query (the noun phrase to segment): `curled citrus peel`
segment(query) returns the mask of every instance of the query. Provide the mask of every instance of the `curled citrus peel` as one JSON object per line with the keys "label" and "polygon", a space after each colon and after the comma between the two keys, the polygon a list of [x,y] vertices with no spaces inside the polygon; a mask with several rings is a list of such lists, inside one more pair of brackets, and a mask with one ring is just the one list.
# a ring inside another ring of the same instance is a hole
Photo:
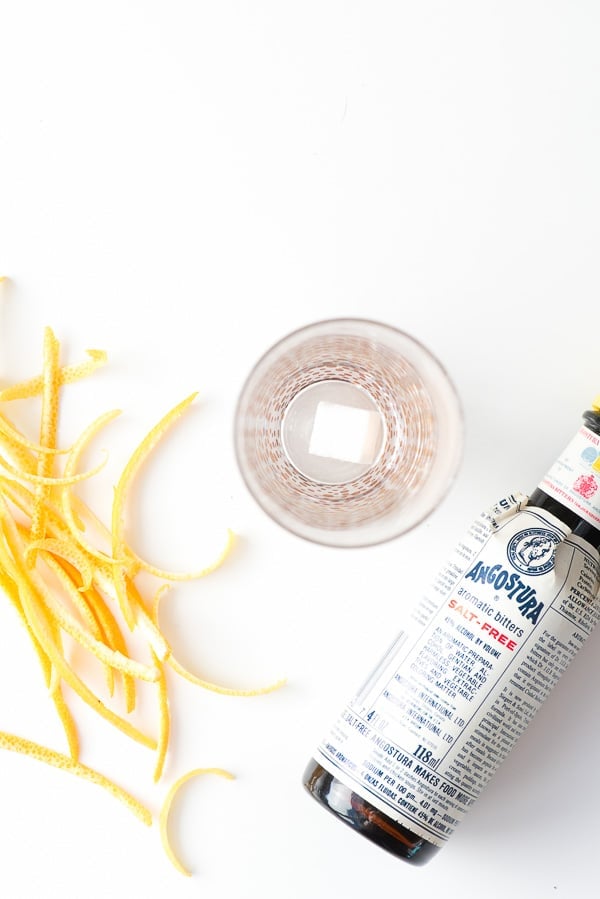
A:
{"label": "curled citrus peel", "polygon": [[[103,562],[112,562],[113,558],[106,553],[99,550],[85,537],[84,532],[85,525],[81,516],[76,513],[75,509],[76,499],[72,491],[64,490],[61,497],[62,512],[71,535],[87,554],[93,558]],[[109,411],[99,416],[85,429],[72,447],[67,458],[64,468],[65,477],[74,477],[82,454],[99,431],[115,419],[122,411],[117,409]],[[90,512],[80,500],[79,505],[82,513]],[[124,560],[113,560],[121,563]]]}
{"label": "curled citrus peel", "polygon": [[[261,687],[248,689],[228,687],[202,678],[192,672],[178,661],[169,646],[165,659],[166,663],[178,674],[184,679],[204,689],[223,695],[243,697],[259,696],[276,691],[285,685],[286,680],[282,679]],[[168,591],[170,584],[164,584],[155,592],[153,603],[153,618],[157,628],[159,625],[159,609],[162,598]]]}
{"label": "curled citrus peel", "polygon": [[[107,361],[104,351],[88,350],[88,359],[78,365],[60,365],[60,345],[50,328],[45,330],[42,374],[0,390],[0,404],[37,397],[43,398],[38,439],[24,435],[3,409],[0,413],[0,586],[14,608],[29,637],[47,690],[63,728],[69,756],[0,730],[0,747],[28,755],[101,785],[124,803],[147,824],[151,822],[150,812],[108,777],[79,763],[79,743],[76,720],[63,692],[65,687],[126,736],[155,752],[154,781],[161,779],[167,759],[171,729],[167,668],[204,689],[232,696],[255,696],[280,688],[284,681],[253,690],[227,688],[196,676],[176,660],[158,621],[159,603],[171,582],[204,577],[224,562],[233,547],[234,535],[228,530],[222,550],[213,563],[193,572],[172,572],[151,564],[131,549],[124,530],[127,499],[135,475],[159,442],[192,404],[196,394],[189,395],[159,420],[133,452],[114,489],[111,523],[107,528],[72,488],[98,473],[107,460],[86,471],[80,471],[82,457],[95,437],[120,413],[113,410],[94,419],[67,450],[59,445],[60,396],[63,387],[90,375]],[[137,683],[144,682],[156,693],[158,712],[157,738],[144,732],[128,717],[136,707]],[[98,661],[104,668],[108,700],[97,693],[66,651],[65,636]],[[169,845],[166,830],[169,807],[182,784],[200,772],[232,776],[221,769],[196,769],[174,783],[161,812],[161,833],[171,861],[186,874]],[[148,594],[135,582],[139,573],[166,582]],[[140,638],[138,651],[147,658],[133,657],[128,644],[132,630]]]}
{"label": "curled citrus peel", "polygon": [[184,679],[195,685],[207,690],[213,692],[223,695],[243,697],[250,697],[268,694],[281,688],[286,684],[286,679],[280,679],[268,685],[256,688],[245,689],[228,687],[203,679],[191,672],[176,660],[172,654],[167,659],[169,666]]}
{"label": "curled citrus peel", "polygon": [[40,550],[44,551],[49,560],[57,555],[78,571],[81,579],[81,585],[78,589],[83,593],[91,587],[93,579],[93,569],[87,557],[77,546],[65,539],[53,538],[36,539],[30,539],[24,551],[26,562],[30,559],[31,555]]}
{"label": "curled citrus peel", "polygon": [[71,449],[53,448],[43,446],[28,439],[12,426],[4,416],[0,414],[0,431],[9,442],[37,454],[60,455],[68,453]]}
{"label": "curled citrus peel", "polygon": [[142,822],[148,826],[152,824],[151,812],[130,794],[99,772],[74,760],[70,757],[31,741],[0,730],[0,748],[26,755],[50,765],[78,776],[101,786],[127,806]]}
{"label": "curled citrus peel", "polygon": [[[125,466],[114,491],[112,514],[112,547],[113,557],[117,558],[124,554],[127,545],[124,534],[124,512],[129,485],[137,471],[171,425],[182,415],[185,410],[193,401],[197,394],[193,393],[172,409],[151,429],[138,446]],[[121,567],[115,571],[115,585],[118,599],[122,614],[130,628],[134,627],[135,617],[127,594],[126,571]]]}
{"label": "curled citrus peel", "polygon": [[[40,435],[40,445],[50,450],[56,449],[57,441],[59,400],[58,389],[59,344],[50,328],[46,328],[44,335],[42,404]],[[37,476],[44,481],[38,482],[36,486],[31,528],[31,544],[35,544],[45,532],[46,501],[50,494],[50,484],[47,479],[52,476],[54,461],[53,456],[42,452],[37,459]]]}
{"label": "curled citrus peel", "polygon": [[223,548],[213,562],[194,572],[177,572],[158,567],[141,558],[128,546],[126,550],[128,556],[138,568],[158,578],[173,582],[180,581],[187,581],[199,579],[204,577],[218,569],[229,555],[235,543],[235,534],[229,529],[227,529]]}
{"label": "curled citrus peel", "polygon": [[[81,380],[91,374],[99,367],[107,363],[107,354],[103,351],[93,349],[86,351],[90,357],[87,361],[74,366],[60,367],[57,373],[57,383],[59,387]],[[44,388],[44,377],[41,375],[0,390],[0,402],[32,398],[41,394]]]}
{"label": "curled citrus peel", "polygon": [[159,818],[161,838],[166,854],[178,871],[186,876],[191,876],[191,871],[186,868],[179,859],[173,848],[169,835],[169,817],[175,798],[183,786],[191,779],[201,775],[216,775],[231,780],[235,779],[234,775],[225,769],[217,768],[196,768],[181,776],[170,788],[162,804]]}
{"label": "curled citrus peel", "polygon": [[29,482],[35,485],[45,485],[50,487],[69,486],[90,478],[97,474],[104,466],[107,460],[107,455],[105,454],[103,460],[94,467],[88,471],[67,477],[55,477],[36,474],[18,469],[5,458],[0,458],[0,468],[4,468],[4,477],[9,480],[13,480],[20,484],[23,481]]}
{"label": "curled citrus peel", "polygon": [[154,663],[159,673],[158,684],[159,714],[159,734],[157,744],[157,751],[153,777],[155,784],[159,781],[163,773],[169,743],[171,724],[167,679],[165,670],[163,665],[154,652]]}

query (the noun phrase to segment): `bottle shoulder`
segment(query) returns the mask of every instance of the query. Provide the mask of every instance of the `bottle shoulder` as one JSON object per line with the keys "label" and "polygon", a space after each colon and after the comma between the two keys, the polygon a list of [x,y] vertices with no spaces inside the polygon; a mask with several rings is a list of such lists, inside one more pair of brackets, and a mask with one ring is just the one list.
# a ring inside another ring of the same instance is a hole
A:
{"label": "bottle shoulder", "polygon": [[585,410],[582,416],[584,424],[587,428],[595,433],[600,435],[600,411],[595,409]]}
{"label": "bottle shoulder", "polygon": [[584,520],[575,512],[547,494],[541,488],[536,488],[529,496],[528,505],[543,509],[553,515],[569,527],[572,533],[584,539],[594,547],[600,550],[600,531]]}

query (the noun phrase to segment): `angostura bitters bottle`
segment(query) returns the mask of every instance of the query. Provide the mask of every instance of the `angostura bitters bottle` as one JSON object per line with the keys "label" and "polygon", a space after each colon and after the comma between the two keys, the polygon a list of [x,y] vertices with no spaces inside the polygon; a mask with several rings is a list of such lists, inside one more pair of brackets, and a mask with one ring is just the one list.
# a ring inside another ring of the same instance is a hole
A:
{"label": "angostura bitters bottle", "polygon": [[395,855],[417,864],[426,862],[446,841],[517,740],[599,619],[600,477],[600,396],[583,415],[584,424],[531,496],[509,495],[475,521],[412,614],[408,630],[400,634],[375,670],[344,709],[306,769],[304,783],[309,792],[348,825]]}

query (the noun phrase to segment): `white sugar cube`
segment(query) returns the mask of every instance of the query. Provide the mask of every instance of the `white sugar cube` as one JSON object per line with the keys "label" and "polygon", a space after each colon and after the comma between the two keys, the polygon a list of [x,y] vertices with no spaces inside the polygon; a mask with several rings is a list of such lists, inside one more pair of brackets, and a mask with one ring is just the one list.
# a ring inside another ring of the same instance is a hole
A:
{"label": "white sugar cube", "polygon": [[331,402],[322,401],[318,403],[314,417],[309,446],[309,454],[355,463],[371,464],[374,460],[380,444],[381,423],[379,415],[373,411]]}

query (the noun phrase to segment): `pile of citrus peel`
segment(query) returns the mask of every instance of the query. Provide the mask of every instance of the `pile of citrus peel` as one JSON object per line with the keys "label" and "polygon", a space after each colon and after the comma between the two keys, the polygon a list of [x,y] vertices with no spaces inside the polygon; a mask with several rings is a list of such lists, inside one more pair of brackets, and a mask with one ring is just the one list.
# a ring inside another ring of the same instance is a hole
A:
{"label": "pile of citrus peel", "polygon": [[[106,528],[73,487],[98,472],[103,463],[82,473],[79,461],[92,440],[119,412],[111,411],[94,420],[68,450],[59,446],[58,428],[61,393],[65,386],[90,375],[107,360],[104,352],[90,349],[87,360],[69,367],[61,364],[59,343],[50,328],[45,328],[42,374],[0,390],[0,586],[14,607],[29,636],[41,668],[48,692],[64,730],[68,752],[63,754],[19,736],[0,731],[0,748],[19,752],[99,784],[124,803],[146,824],[152,824],[152,813],[132,795],[103,774],[80,763],[77,724],[64,691],[65,686],[118,730],[156,753],[154,782],[161,778],[169,745],[170,723],[166,666],[202,688],[230,695],[256,695],[278,689],[283,681],[255,690],[235,690],[200,679],[178,662],[159,626],[158,607],[165,588],[173,581],[201,577],[218,567],[231,549],[233,536],[229,531],[222,553],[210,567],[191,573],[166,572],[137,556],[127,541],[124,521],[129,488],[137,472],[154,447],[191,404],[194,393],[170,410],[143,439],[128,461],[114,489],[111,526]],[[88,684],[65,650],[65,639],[76,642],[101,663],[111,699],[118,683],[124,708],[120,714]],[[137,680],[155,685],[159,713],[158,735],[147,735],[127,718],[135,708]],[[167,820],[176,793],[186,781],[202,772],[232,778],[229,772],[216,768],[197,768],[180,777],[168,792],[160,812],[160,833],[168,857],[183,874],[190,874],[177,857],[168,837]],[[11,402],[41,396],[41,419],[38,439],[27,438],[6,412]],[[142,636],[146,658],[134,658],[128,647],[128,631]],[[162,581],[149,597],[137,584],[142,571]],[[103,549],[87,534],[102,534]]]}

